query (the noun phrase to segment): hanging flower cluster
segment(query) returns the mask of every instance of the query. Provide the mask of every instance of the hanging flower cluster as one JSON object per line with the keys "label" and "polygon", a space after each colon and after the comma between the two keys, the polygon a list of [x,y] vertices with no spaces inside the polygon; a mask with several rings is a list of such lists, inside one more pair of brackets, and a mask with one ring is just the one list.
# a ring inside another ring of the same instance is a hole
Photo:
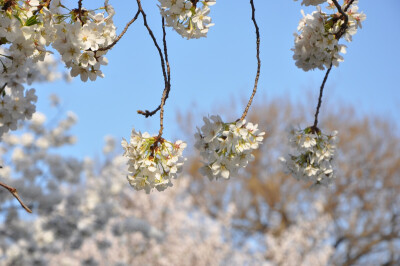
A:
{"label": "hanging flower cluster", "polygon": [[124,138],[121,143],[125,151],[124,156],[128,158],[128,170],[130,173],[127,178],[131,186],[138,190],[144,189],[148,194],[155,187],[159,192],[164,190],[172,185],[171,179],[177,177],[177,173],[179,173],[185,159],[182,157],[182,153],[187,144],[184,142],[179,140],[173,143],[157,136],[152,137],[146,132],[142,134],[132,129],[130,143],[128,143]]}
{"label": "hanging flower cluster", "polygon": [[250,152],[258,148],[263,139],[265,132],[260,132],[257,124],[248,123],[244,120],[231,123],[224,123],[219,116],[211,116],[210,119],[206,117],[202,118],[206,124],[202,126],[195,135],[196,141],[195,146],[199,151],[204,161],[204,165],[200,170],[202,174],[206,176],[211,180],[221,178],[227,179],[231,176],[237,174],[239,169],[246,167],[249,161],[253,160],[254,156]]}
{"label": "hanging flower cluster", "polygon": [[[183,37],[188,39],[195,38],[206,37],[209,27],[215,25],[211,22],[211,18],[207,15],[211,12],[209,7],[215,4],[217,0],[206,0],[202,1],[196,0],[159,0],[160,4],[160,10],[161,14],[166,20],[166,25],[172,27]],[[202,8],[198,7],[198,3],[202,3]]]}
{"label": "hanging flower cluster", "polygon": [[330,184],[336,176],[333,168],[333,164],[336,152],[336,145],[338,140],[337,135],[337,131],[335,131],[330,135],[323,134],[319,129],[314,129],[313,127],[309,127],[303,130],[291,130],[290,135],[290,141],[291,145],[294,150],[294,154],[290,154],[285,158],[281,157],[280,160],[286,165],[288,172],[292,174],[297,180],[302,180],[313,183],[315,185],[322,185],[326,186]]}
{"label": "hanging flower cluster", "polygon": [[[299,34],[295,33],[295,45],[293,49],[294,53],[293,57],[296,62],[296,66],[306,71],[312,70],[318,68],[322,70],[330,66],[331,62],[334,66],[338,66],[344,59],[339,53],[346,53],[346,46],[338,43],[339,39],[337,35],[345,20],[340,13],[329,14],[323,13],[318,5],[317,10],[310,14],[305,15],[302,10],[303,17],[300,21],[297,29]],[[352,35],[356,34],[358,28],[361,27],[361,22],[367,18],[364,13],[358,13],[357,1],[353,1],[352,5],[346,12],[349,19],[347,28],[344,34],[345,39],[350,43],[352,39]],[[324,1],[302,1],[304,5],[317,4]],[[333,9],[338,12],[332,1],[328,1],[329,4],[328,9]]]}

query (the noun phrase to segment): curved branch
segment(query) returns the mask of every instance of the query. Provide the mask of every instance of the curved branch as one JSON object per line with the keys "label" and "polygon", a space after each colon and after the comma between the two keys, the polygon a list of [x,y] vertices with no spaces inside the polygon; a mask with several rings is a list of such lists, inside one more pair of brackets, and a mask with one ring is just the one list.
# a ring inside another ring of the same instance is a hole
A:
{"label": "curved branch", "polygon": [[124,29],[119,35],[112,43],[107,46],[99,48],[97,51],[103,51],[111,49],[124,35],[127,31],[130,25],[135,22],[138,17],[140,13],[140,10],[138,10],[134,17],[127,23]]}
{"label": "curved branch", "polygon": [[255,94],[257,90],[258,82],[260,74],[261,63],[260,56],[260,37],[259,28],[256,21],[255,16],[255,9],[253,1],[254,0],[250,0],[250,2],[252,10],[252,20],[256,30],[256,48],[257,66],[257,70],[254,85],[252,94],[246,107],[240,119],[241,120],[243,120],[246,116],[251,105]]}
{"label": "curved branch", "polygon": [[170,67],[168,59],[167,47],[166,38],[165,24],[164,17],[162,17],[163,40],[164,56],[163,52],[158,44],[156,39],[154,35],[147,22],[146,15],[141,5],[141,1],[137,0],[139,10],[143,17],[144,25],[147,29],[149,34],[152,39],[154,44],[158,51],[160,58],[165,85],[160,105],[156,109],[151,112],[147,110],[144,111],[138,110],[137,113],[145,116],[146,118],[155,114],[160,110],[160,126],[159,137],[161,137],[163,129],[163,108],[167,98],[168,98],[170,90]]}
{"label": "curved branch", "polygon": [[[338,10],[341,15],[341,18],[344,18],[344,22],[341,26],[337,33],[336,32],[335,37],[338,41],[341,38],[346,31],[348,27],[348,15],[345,13],[355,0],[350,0],[346,7],[342,10],[342,9],[337,0],[332,0],[335,6]],[[316,132],[318,132],[318,127],[317,129],[318,121],[318,116],[322,101],[322,98],[324,87],[330,72],[332,68],[332,61],[326,73],[320,88],[320,92],[317,106],[315,116],[314,123],[312,127],[312,129]]]}
{"label": "curved branch", "polygon": [[320,92],[319,96],[318,103],[316,110],[314,123],[312,128],[317,131],[316,129],[317,129],[318,120],[318,116],[322,101],[323,92],[325,85],[326,82],[333,65],[332,62],[331,63],[326,73],[320,88]]}

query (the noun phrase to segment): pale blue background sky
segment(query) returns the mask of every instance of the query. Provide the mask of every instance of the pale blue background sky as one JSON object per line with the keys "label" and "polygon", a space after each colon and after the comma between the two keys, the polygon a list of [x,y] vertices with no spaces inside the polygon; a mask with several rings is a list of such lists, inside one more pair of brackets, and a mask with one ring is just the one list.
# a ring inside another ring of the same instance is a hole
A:
{"label": "pale blue background sky", "polygon": [[[63,108],[77,113],[80,121],[73,131],[78,137],[77,146],[64,151],[79,156],[100,154],[104,135],[110,134],[119,139],[128,138],[132,127],[152,133],[158,132],[158,115],[148,119],[136,114],[137,109],[153,109],[159,104],[163,87],[163,81],[158,54],[140,19],[133,24],[124,37],[108,54],[109,65],[103,68],[106,77],[93,82],[82,83],[79,78],[68,84],[61,82],[35,85],[39,96],[37,110],[45,113],[50,117],[56,113],[48,107],[48,96],[55,92],[63,99]],[[252,90],[256,67],[254,28],[250,19],[251,11],[247,0],[236,0],[226,1],[218,0],[211,13],[215,26],[210,30],[207,38],[187,41],[169,28],[167,33],[172,79],[172,91],[166,105],[165,124],[165,137],[185,138],[184,134],[177,131],[175,120],[177,110],[185,111],[196,105],[195,119],[201,122],[201,117],[224,105],[228,106],[232,98],[240,99],[249,96]],[[344,62],[337,68],[333,69],[327,84],[324,100],[329,101],[331,107],[336,102],[347,103],[357,108],[360,114],[370,114],[386,116],[392,120],[400,121],[400,70],[399,66],[400,56],[400,0],[373,1],[360,0],[359,7],[367,15],[367,19],[348,47]],[[304,72],[296,67],[292,58],[293,34],[301,17],[300,9],[310,14],[315,8],[306,8],[291,0],[279,1],[255,0],[256,16],[261,32],[261,51],[262,69],[256,101],[286,97],[294,101],[307,99],[310,91],[315,98],[310,104],[315,105],[320,84],[326,72],[318,71]],[[110,0],[116,11],[115,21],[119,33],[137,11],[136,1],[124,1]],[[142,0],[144,8],[148,15],[148,20],[159,41],[161,41],[161,20],[155,0]],[[93,7],[100,1],[84,0],[84,6]],[[242,110],[231,110],[239,117]]]}

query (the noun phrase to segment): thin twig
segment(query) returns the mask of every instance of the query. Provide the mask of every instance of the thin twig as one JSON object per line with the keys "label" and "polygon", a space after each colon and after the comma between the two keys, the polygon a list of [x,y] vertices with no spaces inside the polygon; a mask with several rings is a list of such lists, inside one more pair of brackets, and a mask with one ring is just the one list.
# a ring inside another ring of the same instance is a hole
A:
{"label": "thin twig", "polygon": [[[167,45],[166,38],[165,21],[164,17],[162,17],[162,21],[163,37],[163,44],[165,60],[167,69],[167,81],[170,86],[170,78],[171,80],[170,73],[170,67],[168,57]],[[168,93],[167,96],[168,98]]]}
{"label": "thin twig", "polygon": [[[166,34],[165,29],[164,18],[162,18],[163,30],[163,39],[164,51],[165,59],[167,67],[167,73],[168,89],[166,93],[165,100],[165,101],[168,99],[171,85],[170,78],[170,67],[168,59],[167,47],[166,42],[166,38],[165,40]],[[158,112],[161,108],[161,103],[156,109],[150,112],[149,110],[142,111],[140,110],[136,111],[140,114],[145,116],[146,118],[152,116]]]}
{"label": "thin twig", "polygon": [[79,0],[78,3],[78,16],[82,26],[83,26],[84,23],[81,16],[82,10],[82,0]]}
{"label": "thin twig", "polygon": [[1,182],[0,181],[0,186],[4,187],[5,188],[18,200],[20,204],[27,212],[32,213],[31,209],[23,203],[22,199],[19,196],[17,192],[17,189],[16,189]]}
{"label": "thin twig", "polygon": [[[332,0],[334,4],[338,10],[341,15],[342,18],[344,18],[344,22],[341,26],[337,33],[336,32],[335,36],[338,41],[343,35],[346,31],[348,27],[348,15],[345,13],[355,0],[350,0],[347,5],[342,11],[342,9],[340,5],[337,1],[338,0]],[[313,130],[318,131],[317,124],[318,126],[318,119],[319,111],[321,106],[324,87],[330,72],[332,68],[332,61],[326,73],[320,88],[320,93],[316,110],[314,123],[312,127]]]}
{"label": "thin twig", "polygon": [[[146,15],[141,5],[141,1],[137,0],[139,10],[143,17],[144,25],[147,28],[148,32],[152,39],[154,44],[158,51],[160,58],[165,85],[161,103],[155,110],[151,112],[147,110],[143,111],[139,110],[136,112],[145,116],[146,118],[155,114],[158,110],[162,110],[162,109],[169,94],[170,88],[170,69],[168,59],[167,49],[166,42],[166,34],[165,30],[164,19],[162,19],[163,29],[163,41],[164,47],[165,59],[164,61],[164,56],[162,51],[154,35],[147,22]],[[160,115],[160,133],[162,133],[163,127],[163,111]]]}
{"label": "thin twig", "polygon": [[140,10],[138,10],[134,17],[127,23],[124,29],[119,35],[112,43],[107,46],[99,48],[98,51],[103,51],[111,49],[124,35],[127,31],[130,25],[135,22],[138,17],[140,13]]}
{"label": "thin twig", "polygon": [[160,108],[160,126],[159,135],[157,136],[161,137],[162,136],[163,128],[163,124],[164,106],[167,99],[168,98],[171,86],[170,79],[170,67],[168,59],[168,55],[166,38],[165,23],[164,17],[162,17],[163,40],[163,46],[164,50],[165,62],[167,70],[167,84],[165,88],[164,89],[161,101]]}
{"label": "thin twig", "polygon": [[318,120],[318,116],[322,101],[322,99],[324,87],[330,72],[332,68],[332,61],[326,73],[320,88],[320,92],[319,96],[318,103],[316,110],[314,123],[313,128],[316,129],[317,129]]}
{"label": "thin twig", "polygon": [[254,84],[253,91],[248,103],[240,119],[240,120],[244,120],[252,103],[255,94],[257,90],[258,82],[260,74],[261,65],[260,54],[260,37],[259,28],[256,21],[255,16],[255,9],[254,5],[253,0],[250,0],[250,2],[252,10],[252,20],[254,24],[256,31],[256,47],[257,67],[257,71]]}

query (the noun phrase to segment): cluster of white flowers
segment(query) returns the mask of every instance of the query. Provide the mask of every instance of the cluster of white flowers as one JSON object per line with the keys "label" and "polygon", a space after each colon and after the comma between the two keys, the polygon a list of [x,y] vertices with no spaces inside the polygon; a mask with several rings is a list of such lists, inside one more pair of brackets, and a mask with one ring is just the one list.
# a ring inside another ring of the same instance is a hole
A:
{"label": "cluster of white flowers", "polygon": [[298,130],[292,129],[290,133],[290,141],[291,145],[294,150],[294,154],[289,154],[286,158],[280,157],[281,161],[286,165],[288,172],[292,174],[297,180],[303,180],[313,182],[314,185],[320,185],[329,186],[335,177],[333,166],[334,160],[336,153],[336,145],[338,140],[337,135],[337,131],[335,131],[330,135],[322,134],[319,129],[313,129],[313,127],[309,127],[303,130]]}
{"label": "cluster of white flowers", "polygon": [[130,143],[128,143],[124,138],[121,143],[125,151],[124,156],[129,158],[128,165],[128,170],[130,173],[127,177],[130,184],[133,187],[137,190],[145,189],[146,193],[150,193],[151,189],[155,188],[159,191],[163,191],[168,187],[172,186],[171,178],[177,178],[177,173],[179,173],[185,159],[182,157],[182,153],[187,144],[180,140],[173,143],[157,136],[152,137],[146,132],[142,134],[132,129]]}
{"label": "cluster of white flowers", "polygon": [[116,35],[112,18],[114,12],[111,6],[105,7],[110,16],[104,17],[104,13],[97,13],[83,9],[79,15],[79,10],[75,9],[65,14],[60,13],[60,7],[64,6],[58,1],[52,1],[49,8],[41,6],[38,1],[16,1],[9,7],[3,10],[9,0],[0,4],[4,8],[0,13],[0,30],[1,44],[7,46],[5,53],[1,55],[2,59],[7,61],[3,65],[2,75],[6,82],[11,79],[15,80],[15,74],[19,77],[18,83],[24,83],[27,75],[22,75],[30,64],[43,61],[50,52],[45,49],[50,45],[60,53],[65,64],[68,68],[72,68],[71,76],[81,75],[82,81],[87,81],[88,77],[93,81],[98,76],[103,76],[99,68],[108,62],[103,56],[104,52],[97,51],[100,47],[104,47],[112,42]]}
{"label": "cluster of white flowers", "polygon": [[205,160],[204,165],[200,170],[203,175],[207,176],[210,180],[217,179],[222,177],[226,179],[233,175],[237,174],[239,169],[246,167],[249,161],[253,160],[254,156],[250,152],[258,148],[263,139],[264,132],[260,132],[257,124],[248,123],[244,120],[231,123],[224,123],[219,116],[210,116],[211,120],[206,117],[203,118],[205,125],[201,127],[195,135],[196,140],[195,147],[199,150],[202,157]]}
{"label": "cluster of white flowers", "polygon": [[109,62],[103,55],[108,51],[98,51],[99,48],[105,47],[112,43],[116,35],[116,28],[113,23],[112,18],[114,14],[110,6],[108,6],[109,16],[105,17],[103,13],[96,13],[92,11],[84,11],[81,17],[84,22],[83,26],[79,20],[72,20],[72,24],[65,21],[58,23],[55,27],[56,40],[52,45],[61,55],[63,60],[68,68],[71,68],[71,75],[74,77],[80,75],[81,80],[85,82],[89,79],[93,81],[98,77],[105,77],[100,69],[100,65],[105,65]]}
{"label": "cluster of white flowers", "polygon": [[[340,13],[330,14],[323,13],[318,5],[317,10],[310,14],[305,15],[302,10],[303,17],[300,21],[297,29],[299,33],[295,33],[295,47],[292,49],[294,52],[293,58],[296,62],[296,66],[306,71],[318,68],[322,70],[330,66],[331,62],[336,67],[343,61],[343,57],[338,53],[346,53],[346,46],[338,43],[337,34],[344,22],[344,18],[340,18]],[[344,35],[345,38],[349,43],[352,39],[351,35],[354,35],[359,27],[361,28],[361,22],[365,20],[366,16],[362,13],[358,13],[357,1],[354,1],[352,5],[346,12],[349,18],[348,27]],[[305,5],[316,4],[323,1],[303,1]],[[329,5],[328,8],[337,10],[332,1],[328,1]]]}
{"label": "cluster of white flowers", "polygon": [[0,136],[9,130],[15,130],[18,122],[25,119],[29,119],[35,111],[35,103],[37,99],[34,89],[25,90],[23,84],[30,84],[34,81],[50,81],[56,78],[54,69],[56,64],[51,52],[45,49],[50,45],[60,53],[62,60],[71,71],[71,76],[79,76],[84,81],[95,80],[97,76],[104,77],[100,69],[100,65],[104,65],[108,62],[103,56],[106,51],[97,51],[98,49],[106,46],[114,40],[116,29],[112,21],[113,9],[109,4],[105,8],[109,16],[105,18],[103,13],[97,13],[83,9],[80,15],[78,9],[69,10],[64,15],[59,9],[67,10],[59,0],[51,1],[50,7],[43,6],[44,4],[37,0],[25,1],[12,1],[0,0],[0,93]]}
{"label": "cluster of white flowers", "polygon": [[0,136],[6,133],[10,130],[16,130],[17,128],[18,121],[22,121],[26,119],[30,119],[32,115],[36,110],[35,102],[37,101],[37,97],[35,93],[35,89],[26,90],[24,94],[24,89],[18,86],[13,88],[8,86],[6,86],[0,96]]}
{"label": "cluster of white flowers", "polygon": [[[210,27],[214,25],[211,21],[211,18],[207,15],[211,12],[209,7],[215,4],[217,0],[205,0],[201,1],[197,0],[159,0],[160,4],[160,10],[161,14],[166,20],[166,25],[172,27],[183,37],[188,38],[186,39],[205,37]],[[203,4],[201,8],[196,5],[199,3]]]}

